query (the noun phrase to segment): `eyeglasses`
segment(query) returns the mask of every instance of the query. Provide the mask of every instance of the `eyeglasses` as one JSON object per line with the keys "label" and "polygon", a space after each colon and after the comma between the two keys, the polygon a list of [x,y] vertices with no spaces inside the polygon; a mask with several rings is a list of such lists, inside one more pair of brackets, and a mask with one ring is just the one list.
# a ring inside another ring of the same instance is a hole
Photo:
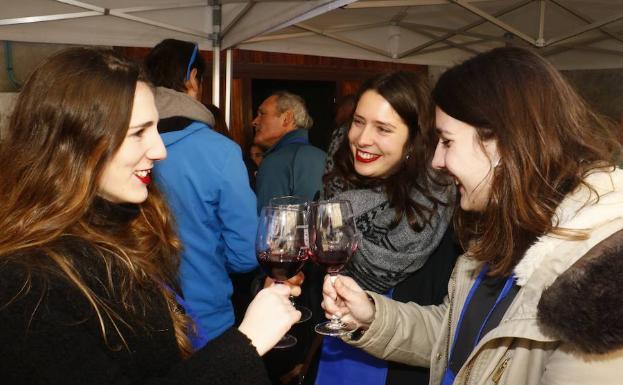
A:
{"label": "eyeglasses", "polygon": [[190,74],[192,66],[197,56],[198,52],[198,46],[199,45],[195,44],[194,48],[187,67],[186,75],[185,79],[186,81],[190,80]]}

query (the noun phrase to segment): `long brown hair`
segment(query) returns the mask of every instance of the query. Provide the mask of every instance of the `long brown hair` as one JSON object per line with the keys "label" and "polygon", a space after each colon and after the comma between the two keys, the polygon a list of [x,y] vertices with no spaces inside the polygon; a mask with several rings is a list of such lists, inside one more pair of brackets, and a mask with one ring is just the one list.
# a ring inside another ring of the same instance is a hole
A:
{"label": "long brown hair", "polygon": [[[139,214],[128,224],[127,231],[106,231],[92,223],[94,204],[102,171],[121,145],[128,131],[137,81],[146,81],[138,66],[109,50],[73,48],[50,57],[30,76],[18,98],[6,135],[0,145],[0,164],[4,165],[0,178],[0,262],[33,251],[43,259],[17,258],[29,270],[43,271],[65,278],[79,290],[95,312],[104,340],[108,343],[112,335],[126,344],[119,325],[128,325],[127,320],[113,310],[119,301],[128,314],[140,316],[143,304],[150,302],[143,288],[154,287],[168,305],[174,323],[177,340],[183,354],[190,353],[190,344],[186,332],[190,324],[188,318],[180,312],[173,294],[163,284],[174,285],[179,259],[180,242],[173,232],[169,211],[160,195],[152,185],[148,199],[139,206]],[[67,237],[80,240],[90,245],[95,256],[101,258],[109,277],[100,277],[108,292],[118,294],[115,298],[98,295],[87,283],[87,279],[58,245]],[[113,283],[112,270],[117,273]]]}
{"label": "long brown hair", "polygon": [[[434,113],[428,81],[424,75],[403,71],[396,71],[381,74],[366,81],[359,89],[356,97],[357,103],[365,92],[371,90],[382,96],[393,108],[408,128],[408,137],[405,146],[405,157],[396,172],[386,178],[372,178],[359,175],[354,168],[353,157],[349,144],[348,136],[346,134],[335,155],[335,166],[333,171],[324,177],[325,183],[335,177],[344,178],[353,188],[382,188],[386,194],[390,205],[397,213],[391,226],[396,226],[405,215],[411,228],[420,232],[429,221],[438,204],[449,203],[440,201],[431,194],[431,183],[440,183],[439,179],[429,166],[435,139],[433,127]],[[411,198],[412,190],[418,191],[432,203],[431,207],[418,203]]]}
{"label": "long brown hair", "polygon": [[609,122],[593,112],[555,68],[543,58],[526,49],[506,47],[498,48],[470,59],[442,74],[433,91],[433,98],[439,108],[452,117],[475,127],[480,140],[496,139],[501,163],[494,168],[489,202],[484,212],[474,213],[459,211],[456,217],[456,227],[463,245],[478,259],[490,263],[492,276],[509,274],[531,244],[541,235],[552,232],[560,236],[577,238],[583,235],[557,227],[554,213],[564,196],[580,185],[587,174],[597,168],[614,167],[620,158],[620,147]]}

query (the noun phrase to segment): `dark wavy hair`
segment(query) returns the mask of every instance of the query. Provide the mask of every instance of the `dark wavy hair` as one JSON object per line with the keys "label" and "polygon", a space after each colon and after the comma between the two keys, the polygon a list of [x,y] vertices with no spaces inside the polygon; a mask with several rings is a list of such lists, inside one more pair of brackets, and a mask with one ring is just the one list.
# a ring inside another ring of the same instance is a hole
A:
{"label": "dark wavy hair", "polygon": [[500,165],[494,168],[489,202],[484,212],[474,213],[459,211],[455,218],[457,231],[464,246],[476,259],[490,263],[492,275],[508,275],[531,244],[541,235],[552,232],[560,236],[578,238],[584,235],[557,227],[552,221],[556,209],[567,194],[583,183],[583,179],[595,168],[614,168],[620,158],[621,150],[610,122],[592,111],[565,79],[548,61],[526,49],[506,47],[495,49],[472,58],[442,74],[433,91],[433,98],[438,107],[450,116],[475,127],[481,141],[495,139],[501,159]]}
{"label": "dark wavy hair", "polygon": [[[348,136],[345,136],[334,157],[335,169],[324,177],[325,184],[334,177],[345,179],[352,188],[382,188],[387,195],[390,206],[397,212],[391,225],[395,227],[405,215],[410,226],[416,231],[421,231],[428,223],[438,204],[448,204],[435,198],[431,192],[431,183],[441,183],[438,177],[429,166],[431,161],[436,137],[433,130],[434,112],[428,81],[425,75],[411,72],[397,71],[381,74],[366,81],[359,89],[356,98],[357,102],[366,91],[374,91],[383,97],[393,108],[408,128],[409,132],[404,152],[410,156],[405,158],[393,174],[385,178],[373,178],[359,175],[354,168],[353,155],[349,145]],[[433,204],[428,207],[416,202],[411,197],[412,190],[417,190]]]}
{"label": "dark wavy hair", "polygon": [[[150,81],[156,86],[160,86],[172,89],[181,92],[186,92],[186,73],[196,45],[195,43],[173,39],[165,39],[155,46],[149,53],[144,61],[146,70]],[[202,79],[205,72],[206,63],[199,51],[190,65],[191,69],[196,68],[198,78]]]}
{"label": "dark wavy hair", "polygon": [[[22,264],[29,271],[41,272],[45,281],[53,276],[64,278],[82,294],[93,310],[105,341],[119,340],[128,347],[120,325],[128,325],[128,317],[133,316],[140,320],[145,304],[154,302],[144,287],[155,288],[169,308],[179,347],[184,354],[191,353],[187,331],[191,321],[180,311],[173,295],[162,283],[174,286],[179,262],[180,243],[173,231],[170,212],[158,191],[152,185],[147,200],[139,205],[139,215],[121,231],[110,231],[92,223],[100,179],[105,167],[121,146],[128,132],[137,82],[146,80],[138,66],[112,51],[88,48],[73,48],[54,55],[44,61],[29,78],[18,98],[5,136],[0,144],[0,164],[7,165],[0,174],[0,261],[11,260]],[[108,277],[97,277],[109,295],[103,295],[88,284],[94,279],[86,276],[62,247],[65,239],[73,239],[88,245],[96,258],[100,258],[108,273]],[[125,317],[113,311],[120,306],[127,311]],[[32,275],[28,275],[23,287],[30,288]],[[26,258],[25,255],[40,255],[42,258]]]}

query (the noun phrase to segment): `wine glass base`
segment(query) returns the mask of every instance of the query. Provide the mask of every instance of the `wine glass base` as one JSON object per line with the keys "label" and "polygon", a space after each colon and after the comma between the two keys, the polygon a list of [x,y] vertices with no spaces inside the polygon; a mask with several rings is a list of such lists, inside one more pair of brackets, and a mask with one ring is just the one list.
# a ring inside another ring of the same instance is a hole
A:
{"label": "wine glass base", "polygon": [[346,324],[339,321],[338,322],[330,321],[326,321],[315,326],[315,331],[320,334],[330,336],[340,336],[348,334],[354,331],[356,328],[350,326]]}
{"label": "wine glass base", "polygon": [[295,323],[301,323],[307,321],[311,318],[312,314],[311,310],[306,307],[299,305],[295,305],[296,310],[297,310],[302,313],[301,314],[301,318]]}
{"label": "wine glass base", "polygon": [[297,341],[296,337],[293,336],[289,334],[287,334],[283,336],[273,348],[280,349],[288,348],[293,346],[296,345]]}

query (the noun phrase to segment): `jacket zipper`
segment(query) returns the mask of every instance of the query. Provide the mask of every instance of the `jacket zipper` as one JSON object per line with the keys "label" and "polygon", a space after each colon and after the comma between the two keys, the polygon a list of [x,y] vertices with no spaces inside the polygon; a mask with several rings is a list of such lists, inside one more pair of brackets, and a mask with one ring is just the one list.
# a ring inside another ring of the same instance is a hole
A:
{"label": "jacket zipper", "polygon": [[453,307],[454,301],[456,294],[456,281],[454,275],[451,278],[451,293],[449,305],[449,314],[447,326],[448,328],[446,350],[446,355],[445,353],[446,361],[446,369],[449,365],[450,353],[450,346],[452,338],[451,331],[451,326],[453,315]]}
{"label": "jacket zipper", "polygon": [[494,372],[492,379],[493,383],[497,385],[499,382],[507,366],[510,359],[508,356]]}
{"label": "jacket zipper", "polygon": [[464,384],[467,385],[468,385],[470,380],[472,368],[474,363],[474,360],[472,360],[468,365],[466,369],[466,375]]}

